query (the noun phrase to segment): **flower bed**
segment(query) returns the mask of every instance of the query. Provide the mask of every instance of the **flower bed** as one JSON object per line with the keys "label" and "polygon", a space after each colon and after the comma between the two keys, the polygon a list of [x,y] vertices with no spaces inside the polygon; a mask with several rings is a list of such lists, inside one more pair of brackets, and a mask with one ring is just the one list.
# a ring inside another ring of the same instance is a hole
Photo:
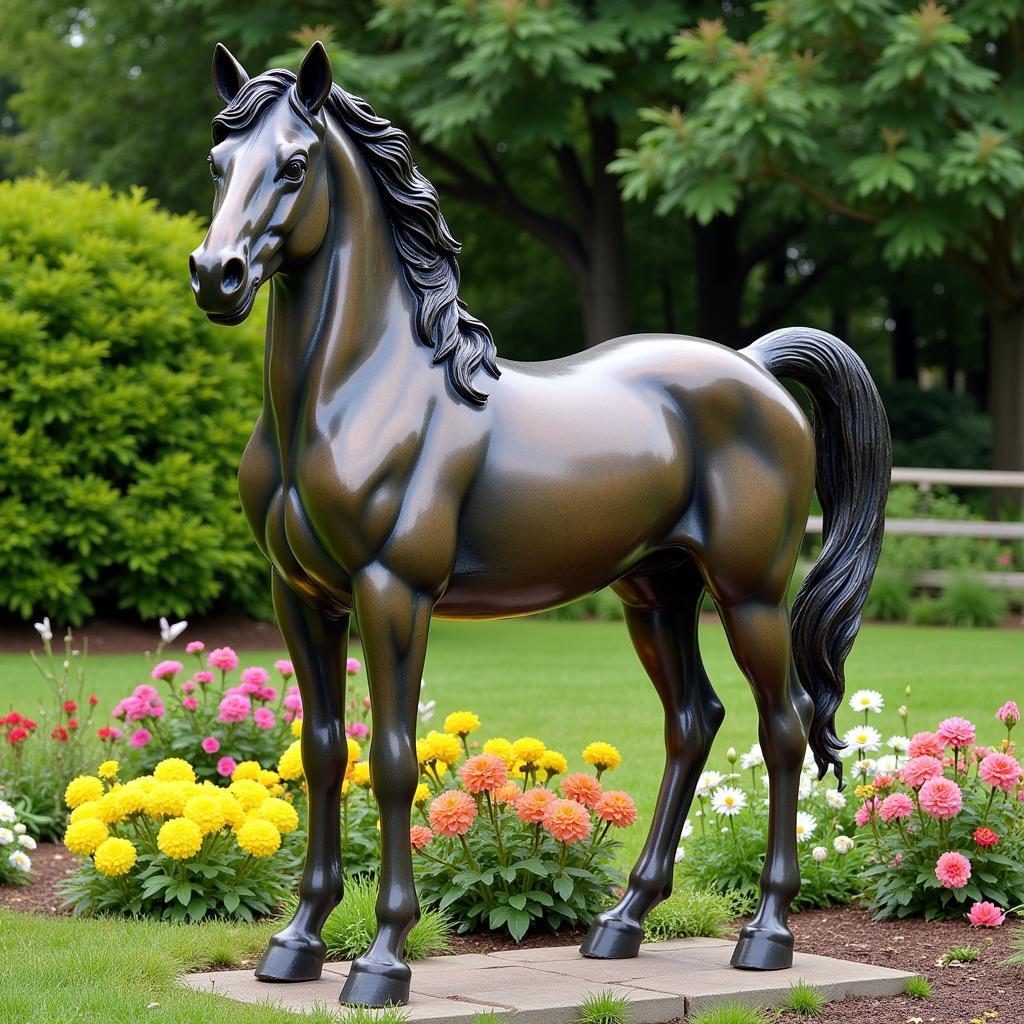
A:
{"label": "flower bed", "polygon": [[36,849],[36,840],[28,833],[28,826],[21,819],[15,807],[0,796],[0,884],[21,884],[28,880],[28,874],[33,866],[29,854]]}

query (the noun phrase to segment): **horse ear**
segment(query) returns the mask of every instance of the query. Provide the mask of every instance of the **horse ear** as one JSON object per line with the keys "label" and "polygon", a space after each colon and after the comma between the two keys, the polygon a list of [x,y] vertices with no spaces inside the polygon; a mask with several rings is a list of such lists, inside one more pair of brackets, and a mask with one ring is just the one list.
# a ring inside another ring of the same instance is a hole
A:
{"label": "horse ear", "polygon": [[217,43],[214,52],[212,67],[212,78],[216,93],[225,104],[230,104],[249,78],[243,67],[223,44]]}
{"label": "horse ear", "polygon": [[311,115],[317,112],[329,96],[334,81],[330,62],[326,49],[318,39],[312,45],[304,57],[298,70],[296,84],[297,93]]}

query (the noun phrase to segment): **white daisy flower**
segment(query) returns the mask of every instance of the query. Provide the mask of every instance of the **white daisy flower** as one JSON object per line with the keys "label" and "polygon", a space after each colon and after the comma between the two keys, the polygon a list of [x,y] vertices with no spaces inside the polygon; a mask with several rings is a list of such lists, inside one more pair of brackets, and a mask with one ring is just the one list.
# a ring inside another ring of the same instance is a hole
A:
{"label": "white daisy flower", "polygon": [[743,754],[740,761],[741,767],[745,770],[749,770],[765,765],[764,757],[760,745],[755,743],[747,753]]}
{"label": "white daisy flower", "polygon": [[812,849],[811,855],[812,859],[819,864],[824,862],[827,858],[827,849],[822,846],[817,846]]}
{"label": "white daisy flower", "polygon": [[684,840],[690,837],[693,833],[693,826],[689,819],[686,819],[683,826],[681,834],[681,839]]}
{"label": "white daisy flower", "polygon": [[854,839],[845,835],[838,835],[833,841],[833,846],[837,853],[844,855],[849,853],[854,848]]}
{"label": "white daisy flower", "polygon": [[856,761],[853,767],[853,771],[856,776],[865,779],[877,771],[877,762],[869,758]]}
{"label": "white daisy flower", "polygon": [[741,790],[734,787],[723,786],[712,793],[712,808],[717,814],[729,817],[736,815],[744,808],[747,802],[747,795]]}
{"label": "white daisy flower", "polygon": [[681,862],[685,857],[685,849],[681,846],[676,849],[674,857],[674,863],[677,864]]}
{"label": "white daisy flower", "polygon": [[8,861],[11,866],[21,871],[26,872],[31,869],[31,859],[22,850],[18,850],[8,856]]}
{"label": "white daisy flower", "polygon": [[14,842],[14,834],[9,828],[2,827],[0,830],[0,846],[8,845]]}
{"label": "white daisy flower", "polygon": [[876,772],[893,772],[898,766],[896,755],[885,755],[874,760],[873,764]]}
{"label": "white daisy flower", "polygon": [[877,729],[869,726],[858,726],[847,731],[843,737],[847,750],[854,752],[858,751],[871,752],[879,749],[881,744],[881,735]]}
{"label": "white daisy flower", "polygon": [[839,810],[845,807],[847,802],[845,794],[837,790],[831,789],[825,790],[825,800],[829,807],[835,810]]}
{"label": "white daisy flower", "polygon": [[910,741],[908,737],[899,735],[893,735],[886,742],[886,746],[897,754],[906,754],[908,750]]}
{"label": "white daisy flower", "polygon": [[14,822],[17,816],[12,806],[4,801],[0,801],[0,823],[7,824]]}
{"label": "white daisy flower", "polygon": [[817,821],[813,816],[806,812],[797,812],[796,821],[796,836],[798,842],[803,842],[811,838],[817,826]]}
{"label": "white daisy flower", "polygon": [[884,707],[884,699],[879,692],[872,690],[859,690],[852,695],[849,701],[849,706],[856,712],[873,712],[880,713]]}
{"label": "white daisy flower", "polygon": [[13,830],[16,834],[20,835],[24,834],[27,830],[24,824],[19,822],[13,826]]}
{"label": "white daisy flower", "polygon": [[35,839],[30,836],[25,834],[18,835],[18,844],[24,849],[34,851],[37,847]]}
{"label": "white daisy flower", "polygon": [[724,777],[721,773],[714,771],[704,771],[698,779],[696,790],[697,797],[706,797],[717,787],[724,781]]}

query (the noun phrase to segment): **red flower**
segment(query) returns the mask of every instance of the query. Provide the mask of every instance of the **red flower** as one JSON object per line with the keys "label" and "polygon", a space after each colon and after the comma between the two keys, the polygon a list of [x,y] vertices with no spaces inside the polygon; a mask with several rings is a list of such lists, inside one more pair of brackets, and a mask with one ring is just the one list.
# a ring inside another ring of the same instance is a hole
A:
{"label": "red flower", "polygon": [[88,702],[91,707],[95,707],[99,702],[99,698],[95,694],[91,694],[88,699]]}
{"label": "red flower", "polygon": [[69,700],[63,703],[63,708],[64,712],[69,715],[73,714],[77,709],[77,704],[74,700]]}
{"label": "red flower", "polygon": [[29,734],[27,730],[20,726],[16,726],[8,733],[8,740],[12,745],[23,741],[27,738]]}
{"label": "red flower", "polygon": [[67,724],[67,728],[72,731],[79,729],[79,723],[74,719],[69,719]]}
{"label": "red flower", "polygon": [[996,845],[999,841],[1000,837],[992,830],[986,827],[979,827],[973,834],[973,839],[979,846],[988,847]]}
{"label": "red flower", "polygon": [[33,720],[23,717],[21,720],[21,725],[26,729],[30,731],[34,731],[39,725]]}
{"label": "red flower", "polygon": [[68,741],[68,732],[63,726],[57,726],[52,730],[50,735],[52,739],[63,743]]}
{"label": "red flower", "polygon": [[0,725],[9,726],[15,726],[21,724],[21,717],[17,712],[13,711],[4,718],[0,719]]}
{"label": "red flower", "polygon": [[121,730],[116,727],[113,728],[104,726],[97,730],[97,734],[100,739],[106,741],[113,741],[120,738],[122,734]]}

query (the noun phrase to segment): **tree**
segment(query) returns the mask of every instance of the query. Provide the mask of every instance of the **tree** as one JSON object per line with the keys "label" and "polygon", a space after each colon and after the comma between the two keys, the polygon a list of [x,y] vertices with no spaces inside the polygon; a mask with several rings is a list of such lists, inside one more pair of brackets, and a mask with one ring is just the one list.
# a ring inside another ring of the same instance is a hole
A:
{"label": "tree", "polygon": [[744,42],[731,37],[723,21],[702,21],[676,38],[669,50],[675,77],[689,89],[688,110],[648,108],[642,114],[654,126],[617,162],[631,196],[655,191],[664,209],[680,208],[704,223],[754,200],[779,217],[828,213],[863,227],[892,268],[927,260],[952,260],[986,295],[990,328],[990,409],[994,424],[994,464],[1001,468],[1024,469],[1024,246],[1020,226],[1024,195],[1024,130],[1019,81],[1024,65],[1024,4],[1016,0],[951,0],[945,7],[931,0],[919,5],[896,0],[779,0],[761,5],[762,21]]}

